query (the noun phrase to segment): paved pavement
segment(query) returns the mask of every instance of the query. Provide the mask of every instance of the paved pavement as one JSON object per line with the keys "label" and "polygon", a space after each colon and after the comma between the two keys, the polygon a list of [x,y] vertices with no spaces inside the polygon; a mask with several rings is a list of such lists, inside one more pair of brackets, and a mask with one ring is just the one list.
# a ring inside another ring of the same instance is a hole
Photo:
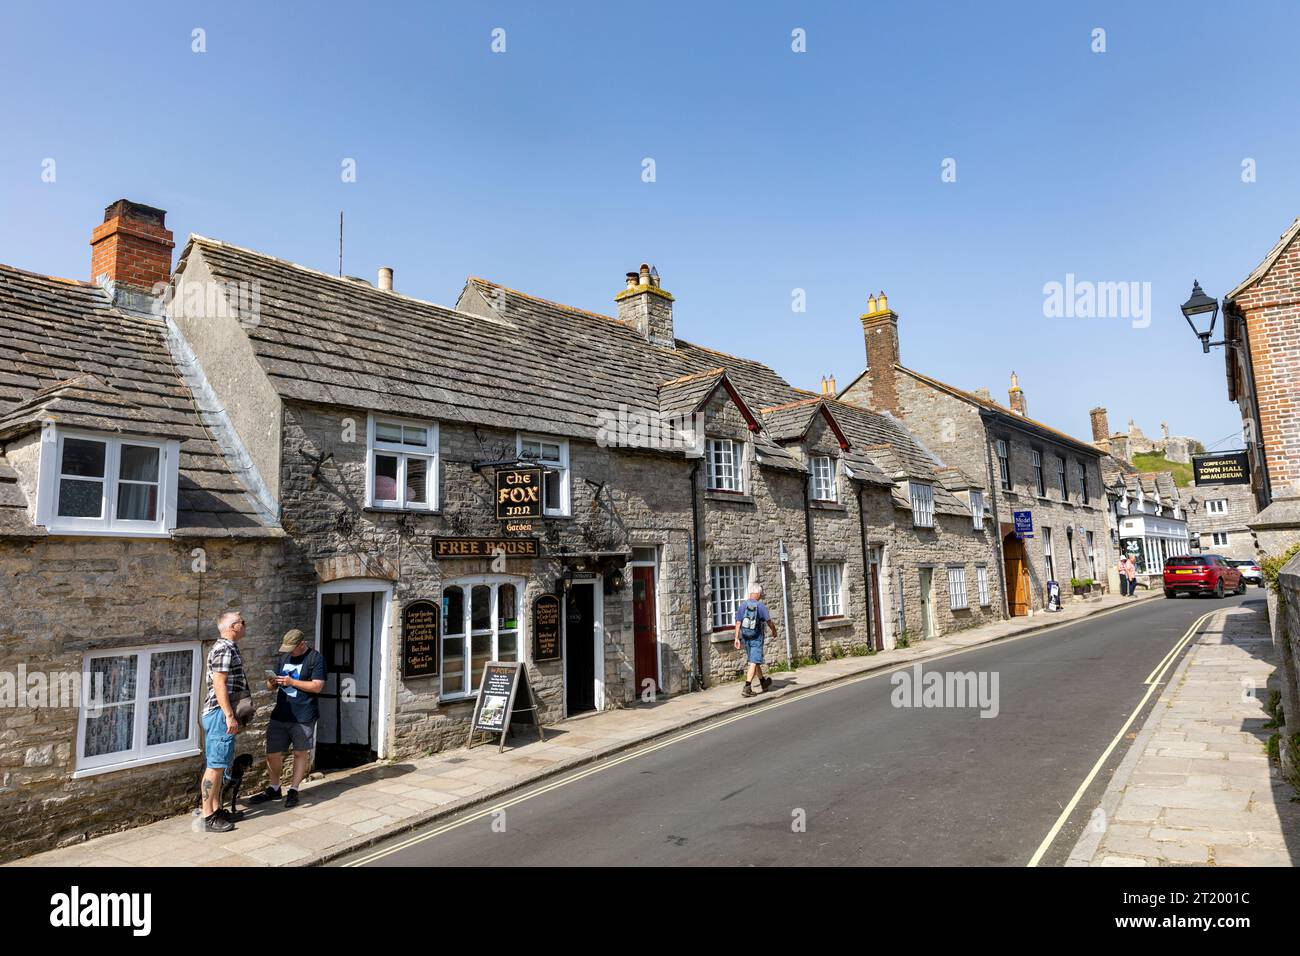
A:
{"label": "paved pavement", "polygon": [[738,697],[738,683],[568,720],[547,729],[547,742],[539,743],[525,727],[501,755],[489,745],[443,752],[434,756],[376,765],[306,783],[299,806],[288,811],[280,805],[249,808],[233,833],[208,835],[195,828],[195,816],[180,816],[13,861],[10,866],[232,866],[303,865],[323,862],[456,814],[592,763],[734,712],[761,707],[869,672],[954,652],[1098,615],[1101,621],[1133,614],[1159,591],[1127,600],[1114,595],[1069,605],[1062,612],[1006,621],[870,656],[842,658],[779,675],[773,691],[748,700]]}
{"label": "paved pavement", "polygon": [[1109,786],[1088,826],[1070,855],[1069,866],[1293,866],[1300,863],[1300,803],[1294,802],[1295,790],[1269,765],[1264,744],[1274,730],[1265,726],[1269,679],[1277,667],[1262,600],[1244,606],[1216,611],[1192,643]]}

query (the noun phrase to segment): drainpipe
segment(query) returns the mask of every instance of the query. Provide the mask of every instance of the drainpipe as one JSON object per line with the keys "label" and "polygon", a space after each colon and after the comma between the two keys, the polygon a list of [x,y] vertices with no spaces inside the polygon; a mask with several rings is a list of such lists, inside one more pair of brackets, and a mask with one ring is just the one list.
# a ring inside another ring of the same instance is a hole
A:
{"label": "drainpipe", "polygon": [[805,480],[803,490],[805,517],[805,528],[807,551],[807,567],[809,579],[810,614],[810,629],[812,656],[817,659],[819,655],[819,636],[816,599],[815,560],[813,534],[813,525],[809,482]]}
{"label": "drainpipe", "polygon": [[699,524],[699,514],[697,480],[700,463],[698,459],[692,466],[690,477],[690,493],[692,517],[691,531],[688,540],[691,553],[692,595],[692,604],[694,624],[694,637],[692,644],[694,659],[692,665],[692,683],[700,690],[705,686],[702,668],[703,651],[702,640],[702,626],[700,602],[700,590],[701,586],[698,542]]}
{"label": "drainpipe", "polygon": [[778,545],[779,549],[778,553],[781,572],[783,623],[788,662],[793,666],[794,660],[793,638],[789,623],[789,604],[787,575],[788,555],[783,539],[779,539]]}
{"label": "drainpipe", "polygon": [[865,611],[867,625],[868,647],[875,650],[874,621],[872,599],[870,567],[870,557],[863,496],[864,485],[859,482],[857,492],[861,544],[864,563],[863,568],[864,579]]}

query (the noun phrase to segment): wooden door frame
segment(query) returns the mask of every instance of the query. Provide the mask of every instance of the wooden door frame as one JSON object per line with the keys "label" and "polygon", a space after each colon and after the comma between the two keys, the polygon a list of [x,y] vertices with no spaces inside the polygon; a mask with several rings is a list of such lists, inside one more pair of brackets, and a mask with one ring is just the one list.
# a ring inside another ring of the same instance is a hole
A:
{"label": "wooden door frame", "polygon": [[[353,578],[317,584],[314,647],[322,654],[322,596],[329,594],[357,594],[380,593],[382,610],[378,627],[378,688],[370,687],[371,695],[378,693],[378,716],[375,742],[378,761],[390,756],[389,734],[394,725],[393,704],[395,682],[388,672],[397,655],[390,645],[393,638],[392,627],[393,582],[381,579]],[[373,672],[376,666],[372,653],[371,667]],[[315,749],[313,745],[312,758],[314,764]],[[372,619],[372,629],[376,625]]]}

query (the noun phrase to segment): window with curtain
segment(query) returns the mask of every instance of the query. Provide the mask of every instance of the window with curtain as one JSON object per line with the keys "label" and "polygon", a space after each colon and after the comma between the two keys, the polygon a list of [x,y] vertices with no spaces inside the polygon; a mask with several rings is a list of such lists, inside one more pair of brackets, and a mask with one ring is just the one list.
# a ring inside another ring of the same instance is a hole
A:
{"label": "window with curtain", "polygon": [[89,434],[57,432],[49,479],[42,468],[42,483],[37,495],[48,496],[48,504],[41,503],[44,522],[53,532],[164,534],[173,515],[165,514],[166,489],[175,485],[176,453],[169,454],[168,442],[94,436]]}
{"label": "window with curtain", "polygon": [[370,421],[369,438],[370,442],[368,484],[370,493],[368,507],[406,510],[436,510],[438,447],[438,429],[436,423],[420,422],[374,417]]}
{"label": "window with curtain", "polygon": [[85,680],[79,716],[77,770],[117,769],[197,751],[197,710],[201,662],[198,643],[181,645],[166,645],[87,654],[84,663]]}

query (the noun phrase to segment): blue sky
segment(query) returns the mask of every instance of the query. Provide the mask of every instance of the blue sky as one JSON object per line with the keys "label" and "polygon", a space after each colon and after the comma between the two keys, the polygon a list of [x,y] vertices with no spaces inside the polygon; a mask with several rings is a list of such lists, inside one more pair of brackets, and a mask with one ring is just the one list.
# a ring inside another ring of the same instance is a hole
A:
{"label": "blue sky", "polygon": [[[595,311],[610,312],[624,273],[649,260],[675,295],[678,336],[771,363],[795,384],[814,388],[824,373],[846,385],[865,365],[860,323],[868,292],[884,288],[899,315],[903,363],[966,388],[988,387],[1004,401],[1010,371],[1017,371],[1032,415],[1086,438],[1089,407],[1106,405],[1114,428],[1133,418],[1151,435],[1162,421],[1211,445],[1240,429],[1238,410],[1226,400],[1221,349],[1204,357],[1178,311],[1195,277],[1217,297],[1246,275],[1300,211],[1300,134],[1294,97],[1294,46],[1300,15],[1295,3],[783,3],[61,4],[9,2],[0,16],[0,263],[87,279],[90,231],[109,202],[124,197],[165,208],[178,241],[193,231],[335,272],[338,210],[346,210],[345,272],[372,278],[378,265],[393,265],[400,291],[451,305],[469,274]],[[1044,283],[1078,281],[1151,283],[1150,326],[1122,318],[1045,317]],[[806,30],[806,53],[792,51],[792,30]],[[806,312],[791,311],[793,289],[805,290]],[[356,160],[356,182],[342,182],[343,160]],[[942,182],[943,160],[955,159],[956,182]],[[205,30],[206,53],[192,52],[194,29]],[[44,160],[55,159],[56,181],[42,182]],[[505,30],[505,53],[490,49],[496,28]],[[1244,160],[1254,160],[1257,181],[1242,182]],[[655,160],[655,182],[643,182],[644,159]],[[1105,52],[1093,52],[1095,28],[1105,30]]]}

